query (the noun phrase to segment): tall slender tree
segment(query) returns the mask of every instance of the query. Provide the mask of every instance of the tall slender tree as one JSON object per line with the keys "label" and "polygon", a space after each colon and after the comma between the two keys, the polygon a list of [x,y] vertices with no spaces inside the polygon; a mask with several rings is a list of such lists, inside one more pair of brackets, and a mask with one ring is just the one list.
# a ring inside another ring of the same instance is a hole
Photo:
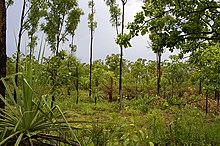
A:
{"label": "tall slender tree", "polygon": [[[35,34],[37,30],[39,22],[39,20],[42,16],[41,13],[41,9],[45,1],[46,0],[23,0],[23,3],[21,11],[19,31],[18,34],[17,51],[16,60],[16,64],[15,73],[18,73],[19,71],[19,66],[21,50],[22,38],[23,33],[26,31],[28,31],[28,35],[30,39],[29,45],[30,47],[30,56],[31,58],[32,51],[36,44],[37,37]],[[16,74],[15,78],[15,82],[17,86],[18,84],[18,77]],[[16,101],[16,94],[14,89],[14,97]],[[10,6],[11,3],[10,0],[9,1],[8,0]]]}
{"label": "tall slender tree", "polygon": [[[62,51],[60,54],[59,51],[60,43],[63,42],[63,43],[67,41],[68,40],[68,36],[70,35],[72,39],[72,43],[70,44],[71,50],[75,48],[73,44],[73,39],[75,34],[75,30],[77,27],[79,21],[82,14],[82,10],[78,7],[78,1],[76,0],[48,0],[47,3],[47,10],[45,14],[45,20],[43,24],[41,25],[42,29],[47,36],[47,41],[50,46],[50,48],[53,52],[56,55],[52,58],[59,58],[59,56],[56,56],[62,54]],[[53,72],[52,73],[52,85],[54,89],[52,90],[57,90],[54,88],[56,84],[56,78],[58,74],[58,68],[54,68]],[[56,102],[55,101],[55,96],[53,93],[52,98],[52,103]]]}
{"label": "tall slender tree", "polygon": [[[26,0],[23,0],[23,3],[21,12],[20,23],[20,27],[18,35],[17,50],[16,64],[15,73],[18,73],[19,71],[19,64],[21,51],[20,47],[21,49],[21,44],[22,36],[24,29],[25,14],[26,4]],[[18,77],[16,74],[15,78],[15,82],[17,86],[18,84]],[[17,97],[16,91],[14,88],[14,96],[15,102]]]}
{"label": "tall slender tree", "polygon": [[[77,9],[72,10],[69,14],[66,24],[66,28],[68,33],[71,37],[71,42],[69,46],[71,50],[71,55],[70,53],[69,58],[71,64],[68,64],[68,66],[74,65],[75,71],[73,75],[72,74],[70,75],[74,76],[74,85],[76,89],[76,104],[78,104],[79,100],[79,76],[80,64],[76,57],[74,53],[76,52],[77,47],[74,43],[75,30],[77,29],[78,23],[79,25],[81,15],[83,15],[84,14],[82,10],[79,8],[75,8]],[[70,87],[68,87],[68,94],[70,94]],[[72,61],[74,62],[71,63],[71,61]],[[71,71],[70,69],[69,71]]]}
{"label": "tall slender tree", "polygon": [[[6,63],[7,59],[6,50],[6,7],[5,0],[1,0],[0,3],[0,78],[5,77],[6,75]],[[3,84],[4,83],[0,81],[0,93],[4,98],[5,96],[5,88]],[[4,108],[4,106],[5,106],[3,101],[1,99],[0,102],[0,108]]]}
{"label": "tall slender tree", "polygon": [[[91,98],[92,94],[92,68],[93,52],[93,45],[94,33],[95,29],[97,26],[97,22],[96,22],[94,17],[95,15],[95,7],[94,9],[95,5],[94,0],[90,0],[92,1],[89,1],[88,6],[91,10],[91,12],[88,16],[88,26],[90,30],[90,76],[89,91],[89,95]],[[96,99],[95,102],[96,104]]]}
{"label": "tall slender tree", "polygon": [[[120,67],[119,82],[119,88],[120,102],[120,110],[122,110],[122,105],[123,107],[122,102],[123,104],[122,99],[123,99],[122,96],[122,71],[123,57],[123,45],[120,45]],[[122,20],[121,31],[121,35],[125,34],[124,33],[124,25],[125,11],[125,6],[127,2],[127,0],[121,0],[122,4]]]}
{"label": "tall slender tree", "polygon": [[[104,0],[109,8],[110,13],[111,17],[110,21],[115,28],[116,28],[116,32],[117,36],[120,35],[124,35],[124,26],[125,10],[125,6],[127,2],[127,0],[121,0],[122,8],[122,13],[121,10],[119,7],[119,4],[116,3],[116,0]],[[122,110],[123,105],[122,84],[122,73],[123,57],[123,45],[120,45],[119,43],[120,49],[120,63],[119,82],[119,88],[120,104],[120,110]],[[119,32],[119,27],[121,24],[121,32]],[[120,22],[120,18],[121,16],[121,20]]]}

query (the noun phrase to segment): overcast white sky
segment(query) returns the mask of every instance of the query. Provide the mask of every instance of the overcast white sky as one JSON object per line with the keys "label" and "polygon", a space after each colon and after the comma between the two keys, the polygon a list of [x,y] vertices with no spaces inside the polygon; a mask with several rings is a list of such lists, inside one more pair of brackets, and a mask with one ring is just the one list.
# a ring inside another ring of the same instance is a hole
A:
{"label": "overcast white sky", "polygon": [[[119,53],[119,47],[115,44],[115,40],[116,34],[114,29],[109,22],[109,14],[108,7],[105,5],[104,0],[95,0],[95,7],[96,11],[95,18],[98,24],[94,36],[94,43],[93,60],[101,59],[104,60],[107,55],[114,53]],[[80,58],[82,62],[89,62],[89,48],[90,40],[88,24],[87,19],[89,10],[88,9],[88,0],[79,0],[79,7],[82,8],[85,13],[85,15],[81,17],[81,21],[76,32],[75,41],[76,46],[77,44],[77,51],[76,53],[79,59]],[[8,22],[7,31],[7,53],[10,57],[15,51],[15,40],[14,33],[17,39],[20,17],[22,2],[21,0],[16,0],[13,6],[9,7],[8,11],[7,24]],[[147,36],[140,36],[133,39],[131,43],[132,43],[132,48],[128,48],[124,50],[124,58],[129,60],[134,61],[138,58],[144,58],[150,60],[155,60],[155,55],[150,48],[146,47],[148,44],[147,42],[149,41]],[[128,0],[126,7],[126,19],[125,17],[126,23],[133,20],[134,15],[141,10],[141,6],[143,5],[142,0]],[[167,51],[162,57],[165,59],[167,59],[170,53]],[[23,46],[28,41],[24,38],[22,41]],[[63,45],[59,48],[68,49],[67,45]],[[48,50],[46,55],[52,55]],[[22,49],[24,52],[24,47]]]}

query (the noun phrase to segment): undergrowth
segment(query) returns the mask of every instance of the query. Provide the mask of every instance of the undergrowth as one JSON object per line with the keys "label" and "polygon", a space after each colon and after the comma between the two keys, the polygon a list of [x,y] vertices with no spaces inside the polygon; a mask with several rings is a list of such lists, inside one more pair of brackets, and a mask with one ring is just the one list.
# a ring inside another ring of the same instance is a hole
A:
{"label": "undergrowth", "polygon": [[186,101],[182,99],[170,99],[168,102],[166,99],[162,99],[158,97],[148,97],[141,99],[124,100],[124,109],[119,113],[119,102],[108,102],[101,99],[95,104],[82,97],[78,105],[74,104],[74,97],[70,97],[56,102],[63,109],[70,111],[66,115],[68,119],[72,119],[80,121],[86,121],[84,124],[76,125],[87,130],[77,134],[83,145],[99,145],[114,146],[119,145],[128,146],[135,145],[133,146],[162,145],[180,146],[183,145],[220,145],[219,141],[220,129],[220,117],[212,114],[207,115],[197,107],[186,104]]}

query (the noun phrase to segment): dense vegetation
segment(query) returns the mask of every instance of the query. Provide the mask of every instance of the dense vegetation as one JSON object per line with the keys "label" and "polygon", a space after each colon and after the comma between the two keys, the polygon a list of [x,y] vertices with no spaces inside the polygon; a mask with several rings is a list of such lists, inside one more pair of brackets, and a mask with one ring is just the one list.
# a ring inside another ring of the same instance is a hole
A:
{"label": "dense vegetation", "polygon": [[[75,31],[80,20],[80,16],[84,14],[78,6],[78,2],[74,0],[51,0],[47,1],[41,0],[25,0],[22,8],[21,23],[18,39],[17,51],[13,57],[8,57],[6,66],[7,76],[2,73],[0,91],[0,99],[6,105],[0,109],[0,145],[86,145],[166,145],[178,146],[183,145],[220,145],[220,111],[219,98],[220,66],[219,25],[219,11],[220,5],[218,1],[192,0],[185,1],[179,0],[175,1],[171,0],[146,0],[143,4],[142,11],[136,14],[134,21],[127,24],[128,34],[124,33],[124,17],[126,9],[127,0],[105,0],[110,12],[110,21],[116,29],[117,38],[115,43],[119,44],[120,54],[108,54],[104,60],[97,60],[93,61],[90,55],[90,64],[82,63],[75,53],[77,48],[74,43]],[[149,34],[151,46],[157,57],[157,61],[140,58],[133,62],[123,58],[123,49],[131,46],[130,40],[139,35]],[[92,10],[88,17],[88,26],[91,31],[90,53],[92,53],[93,37],[94,30],[97,26],[95,19],[95,1],[88,2],[88,8]],[[19,47],[23,31],[28,31],[29,43],[26,47],[26,55],[22,54]],[[180,54],[172,55],[166,60],[160,59],[165,49],[172,51],[179,48]],[[47,37],[48,47],[38,41],[37,30],[41,30]],[[60,42],[69,44],[71,52],[60,49]],[[45,49],[51,49],[53,55],[45,59],[44,54]],[[36,47],[40,47],[38,56],[34,56],[33,52]],[[8,7],[14,1],[7,1]]]}

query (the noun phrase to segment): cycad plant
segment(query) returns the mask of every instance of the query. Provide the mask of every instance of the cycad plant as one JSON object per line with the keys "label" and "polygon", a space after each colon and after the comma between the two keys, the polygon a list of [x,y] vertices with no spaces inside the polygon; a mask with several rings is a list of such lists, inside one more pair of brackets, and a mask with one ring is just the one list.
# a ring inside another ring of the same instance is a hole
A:
{"label": "cycad plant", "polygon": [[[0,109],[0,145],[17,145],[31,146],[38,145],[36,146],[64,145],[80,145],[80,144],[70,125],[65,118],[63,113],[57,105],[51,108],[50,104],[52,104],[44,98],[46,97],[34,97],[34,90],[32,89],[34,82],[37,78],[37,74],[32,67],[31,59],[27,59],[25,67],[23,72],[18,74],[22,79],[22,88],[20,89],[16,86],[15,81],[15,75],[9,76],[0,80],[5,84],[7,95],[7,99],[0,95],[0,99],[4,101],[6,108],[4,109]],[[15,88],[17,96],[17,101],[15,101],[12,92]],[[8,82],[9,80],[12,81],[14,89],[10,88]]]}

